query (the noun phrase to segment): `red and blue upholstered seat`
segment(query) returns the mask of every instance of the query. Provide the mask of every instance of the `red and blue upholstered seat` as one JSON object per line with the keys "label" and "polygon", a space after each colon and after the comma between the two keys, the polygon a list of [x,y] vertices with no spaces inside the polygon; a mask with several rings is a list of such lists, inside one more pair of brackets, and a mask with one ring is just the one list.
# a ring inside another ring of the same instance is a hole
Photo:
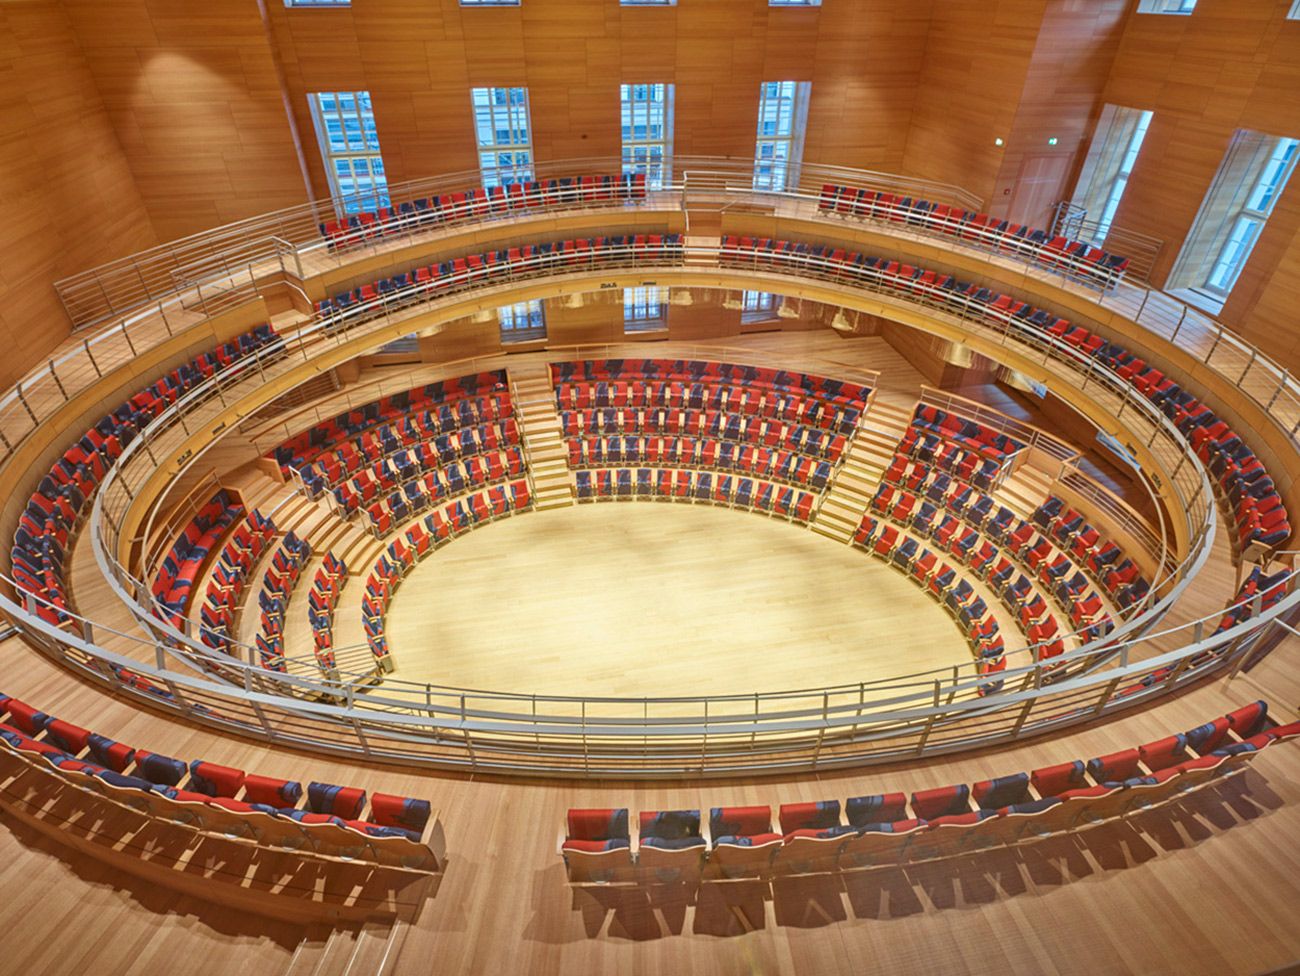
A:
{"label": "red and blue upholstered seat", "polygon": [[778,818],[780,829],[783,834],[789,834],[801,830],[811,830],[816,831],[839,826],[841,806],[838,800],[827,800],[814,802],[783,804],[779,807]]}
{"label": "red and blue upholstered seat", "polygon": [[303,788],[299,782],[283,780],[254,774],[249,774],[244,777],[242,798],[245,802],[277,808],[288,808],[296,806],[303,796]]}
{"label": "red and blue upholstered seat", "polygon": [[344,820],[354,820],[358,818],[366,800],[366,793],[363,789],[322,783],[312,781],[308,784],[307,795],[308,807],[313,813],[331,815]]}
{"label": "red and blue upholstered seat", "polygon": [[1149,771],[1154,772],[1178,765],[1188,758],[1186,735],[1176,734],[1154,742],[1145,744],[1139,747],[1139,754],[1141,762]]}
{"label": "red and blue upholstered seat", "polygon": [[233,798],[238,794],[245,781],[246,776],[245,771],[195,759],[190,765],[190,779],[189,786],[192,791],[211,797],[219,796]]}
{"label": "red and blue upholstered seat", "polygon": [[996,811],[1005,807],[1030,801],[1029,786],[1029,774],[1022,772],[1017,773],[975,783],[972,788],[972,796],[979,809]]}
{"label": "red and blue upholstered seat", "polygon": [[188,771],[186,764],[182,760],[143,750],[136,750],[133,771],[153,784],[173,787],[177,786]]}
{"label": "red and blue upholstered seat", "polygon": [[381,827],[401,831],[412,839],[419,840],[432,814],[431,803],[427,800],[382,793],[371,793],[370,821]]}
{"label": "red and blue upholstered seat", "polygon": [[1059,796],[1073,790],[1086,787],[1086,766],[1081,760],[1068,762],[1034,770],[1030,775],[1030,781],[1040,797]]}
{"label": "red and blue upholstered seat", "polygon": [[1091,759],[1086,764],[1089,775],[1098,783],[1122,782],[1138,775],[1140,756],[1138,749],[1132,748],[1104,756]]}
{"label": "red and blue upholstered seat", "polygon": [[849,798],[846,803],[846,816],[848,823],[861,830],[871,824],[888,823],[905,820],[907,816],[907,797],[903,792],[855,797]]}
{"label": "red and blue upholstered seat", "polygon": [[943,817],[952,816],[969,812],[970,788],[966,783],[914,792],[911,797],[911,809],[914,817],[927,821]]}

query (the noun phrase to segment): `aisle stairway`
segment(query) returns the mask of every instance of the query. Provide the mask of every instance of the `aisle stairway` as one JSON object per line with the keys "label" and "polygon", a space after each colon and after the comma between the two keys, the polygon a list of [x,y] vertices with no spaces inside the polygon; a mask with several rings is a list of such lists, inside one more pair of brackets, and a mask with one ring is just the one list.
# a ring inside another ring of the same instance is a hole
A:
{"label": "aisle stairway", "polygon": [[883,473],[892,459],[895,448],[911,418],[913,408],[884,403],[877,400],[859,424],[846,452],[844,462],[831,482],[827,493],[810,527],[823,536],[847,543],[852,537]]}
{"label": "aisle stairway", "polygon": [[540,511],[572,505],[574,500],[567,460],[567,456],[548,367],[545,363],[530,363],[509,367],[511,390],[527,461],[532,477],[536,509]]}
{"label": "aisle stairway", "polygon": [[342,927],[331,930],[322,926],[309,928],[295,951],[285,972],[286,976],[383,976],[394,971],[401,947],[410,926],[407,922],[375,920],[358,927]]}
{"label": "aisle stairway", "polygon": [[1029,518],[1051,492],[1053,480],[1049,474],[1023,463],[995,492],[996,498],[1023,518]]}

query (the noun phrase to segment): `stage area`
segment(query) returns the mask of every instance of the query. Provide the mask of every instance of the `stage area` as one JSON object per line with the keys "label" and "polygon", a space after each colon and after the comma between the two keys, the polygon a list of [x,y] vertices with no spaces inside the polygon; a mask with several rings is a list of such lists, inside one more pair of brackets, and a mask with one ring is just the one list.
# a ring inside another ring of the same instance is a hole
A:
{"label": "stage area", "polygon": [[878,560],[798,526],[728,509],[676,503],[624,502],[591,504],[517,516],[469,533],[428,557],[408,576],[392,601],[385,628],[400,680],[519,693],[648,696],[768,692],[889,678],[970,661],[970,654],[956,623],[912,582]]}

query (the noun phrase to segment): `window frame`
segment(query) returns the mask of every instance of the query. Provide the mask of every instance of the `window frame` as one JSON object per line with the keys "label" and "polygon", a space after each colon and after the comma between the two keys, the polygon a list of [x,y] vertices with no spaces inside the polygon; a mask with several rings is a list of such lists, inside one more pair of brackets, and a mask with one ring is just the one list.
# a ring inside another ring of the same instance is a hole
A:
{"label": "window frame", "polygon": [[[804,139],[812,82],[786,79],[778,81],[765,81],[760,83],[752,184],[755,190],[770,192],[784,192],[799,183]],[[771,99],[775,99],[775,112],[767,111]],[[771,156],[764,157],[764,146],[771,146]],[[775,130],[769,133],[763,130],[769,121]],[[783,122],[788,118],[788,132]],[[781,146],[785,151],[785,156],[780,155]],[[783,107],[788,105],[789,111],[784,113]],[[769,120],[766,115],[775,116]],[[763,175],[765,168],[770,171]]]}
{"label": "window frame", "polygon": [[668,331],[669,288],[660,286],[650,285],[623,288],[624,334],[641,334]]}
{"label": "window frame", "polygon": [[741,304],[741,324],[745,325],[771,321],[780,317],[777,310],[779,304],[780,296],[775,293],[759,290],[746,289],[742,291]]}
{"label": "window frame", "polygon": [[1224,223],[1231,223],[1232,229],[1228,232],[1208,273],[1203,288],[1212,295],[1226,300],[1235,285],[1263,231],[1300,158],[1300,140],[1295,137],[1280,137],[1264,168],[1241,207],[1226,216]]}
{"label": "window frame", "polygon": [[[547,327],[544,304],[541,299],[531,299],[497,307],[499,337],[502,345],[513,345],[547,340]],[[516,321],[516,316],[525,316],[525,322]]]}
{"label": "window frame", "polygon": [[[483,186],[490,187],[532,181],[534,177],[534,161],[532,137],[531,108],[527,86],[512,86],[471,86],[471,118]],[[493,138],[492,142],[483,142],[480,113],[485,109]],[[512,141],[519,132],[517,126],[520,104],[514,101],[517,94],[522,98],[523,141]],[[509,164],[501,164],[500,157],[508,154],[515,158]],[[505,93],[506,101],[502,106],[495,101],[499,93]],[[496,137],[503,131],[508,134],[507,142],[498,141]],[[480,94],[488,100],[486,105],[479,105]],[[492,164],[485,163],[489,156],[498,160]],[[505,121],[506,129],[499,128],[498,121]]]}
{"label": "window frame", "polygon": [[[672,165],[675,88],[673,83],[652,83],[620,82],[620,128],[622,171],[624,175],[645,173],[647,189],[658,190],[671,181]],[[638,106],[645,106],[646,137],[639,139],[635,137]],[[659,121],[662,136],[658,139],[650,138],[649,133],[654,123],[654,108],[657,104],[662,106],[662,117]],[[662,90],[662,100],[635,98],[636,90],[644,88],[650,91]],[[648,158],[639,161],[634,157],[638,149],[644,149]],[[651,158],[656,148],[659,152],[658,160]]]}
{"label": "window frame", "polygon": [[1138,0],[1136,12],[1140,14],[1189,16],[1193,14],[1198,0]]}
{"label": "window frame", "polygon": [[[386,173],[374,113],[373,102],[368,90],[309,92],[307,96],[323,164],[336,212],[340,217],[366,212],[372,212],[391,204]],[[369,171],[362,175],[369,189],[345,192],[342,178],[358,181],[357,165],[363,161]],[[335,137],[329,126],[330,121],[337,121],[344,148],[335,148]],[[353,131],[360,134],[362,148],[352,148]],[[352,98],[356,108],[349,110],[342,105],[346,95]],[[349,172],[345,178],[339,172],[339,162],[345,163]],[[330,109],[324,104],[324,98],[333,98],[336,108]],[[348,121],[356,121],[355,131],[348,128]]]}

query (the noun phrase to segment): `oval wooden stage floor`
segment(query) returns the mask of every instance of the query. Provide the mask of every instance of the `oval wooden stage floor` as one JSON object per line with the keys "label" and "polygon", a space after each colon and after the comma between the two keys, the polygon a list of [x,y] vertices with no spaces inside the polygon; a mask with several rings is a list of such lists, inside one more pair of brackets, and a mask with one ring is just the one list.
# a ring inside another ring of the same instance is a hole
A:
{"label": "oval wooden stage floor", "polygon": [[970,661],[969,649],[957,626],[940,606],[894,568],[794,524],[705,504],[627,501],[589,504],[515,517],[475,531],[427,557],[403,582],[390,607],[385,627],[400,679],[521,693],[650,697],[699,694],[705,675],[709,694],[750,694],[883,679]]}

